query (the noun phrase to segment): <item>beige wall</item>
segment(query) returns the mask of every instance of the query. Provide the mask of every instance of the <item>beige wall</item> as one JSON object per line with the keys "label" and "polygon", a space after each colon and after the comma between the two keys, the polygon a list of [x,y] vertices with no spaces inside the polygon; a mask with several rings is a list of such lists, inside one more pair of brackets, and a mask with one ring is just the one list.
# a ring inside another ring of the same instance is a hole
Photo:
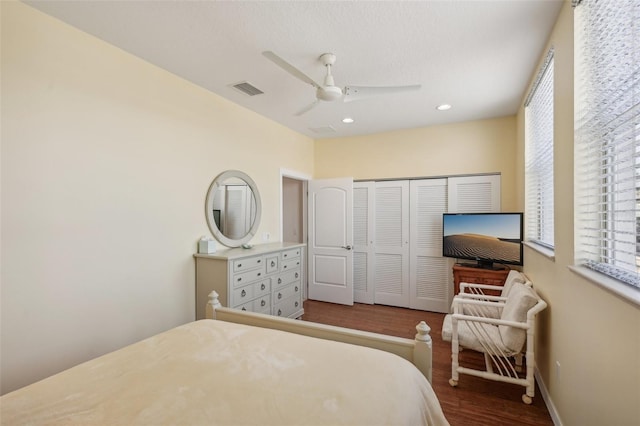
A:
{"label": "beige wall", "polygon": [[194,319],[194,254],[198,237],[209,233],[204,216],[204,200],[211,179],[226,169],[242,169],[256,181],[262,196],[264,212],[258,236],[265,232],[280,236],[280,168],[313,175],[313,141],[64,24],[19,2],[1,1],[1,83],[2,94],[1,167],[1,379],[3,393],[132,342]]}
{"label": "beige wall", "polygon": [[[555,49],[554,97],[554,124],[555,260],[550,259],[533,250],[525,248],[525,271],[550,307],[541,314],[541,332],[537,344],[536,362],[542,378],[563,424],[568,425],[640,425],[640,309],[570,271],[567,267],[574,264],[573,179],[573,15],[570,2],[566,2],[549,42]],[[522,108],[518,115],[518,192],[522,195],[524,186],[523,158],[524,134],[523,128],[524,112]],[[520,195],[519,204],[523,206],[524,198]],[[556,361],[560,364],[559,375],[556,369]],[[544,59],[546,49],[539,60]]]}
{"label": "beige wall", "polygon": [[507,117],[405,130],[357,137],[328,139],[315,141],[315,178],[340,177],[352,177],[357,180],[370,179],[443,176],[449,175],[493,173],[502,173],[502,210],[513,210],[517,209],[516,184],[516,165],[513,159],[516,157],[516,117]]}

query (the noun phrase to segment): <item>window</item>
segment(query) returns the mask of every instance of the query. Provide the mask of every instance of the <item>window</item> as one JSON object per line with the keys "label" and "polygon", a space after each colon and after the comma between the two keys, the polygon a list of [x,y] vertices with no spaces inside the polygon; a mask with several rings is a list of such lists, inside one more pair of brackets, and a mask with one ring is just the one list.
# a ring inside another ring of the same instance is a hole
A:
{"label": "window", "polygon": [[526,240],[543,246],[552,250],[554,246],[554,134],[553,118],[554,112],[554,104],[553,75],[554,71],[553,50],[548,53],[545,61],[525,102],[525,192]]}
{"label": "window", "polygon": [[576,263],[598,271],[632,286],[640,287],[640,238],[638,234],[640,227],[640,1],[634,0],[602,1],[582,0],[575,5],[575,167]]}

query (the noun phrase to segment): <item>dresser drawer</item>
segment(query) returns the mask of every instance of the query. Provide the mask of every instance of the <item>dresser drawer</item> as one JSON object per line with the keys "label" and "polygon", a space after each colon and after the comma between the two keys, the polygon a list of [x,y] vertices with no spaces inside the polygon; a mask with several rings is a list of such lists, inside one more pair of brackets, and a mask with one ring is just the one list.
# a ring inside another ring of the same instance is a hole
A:
{"label": "dresser drawer", "polygon": [[273,310],[273,315],[285,317],[289,317],[294,314],[302,308],[302,301],[300,295],[298,294],[283,301],[274,305]]}
{"label": "dresser drawer", "polygon": [[244,304],[254,298],[254,285],[248,285],[246,286],[234,289],[233,293],[232,304],[236,306],[240,304]]}
{"label": "dresser drawer", "polygon": [[294,259],[286,260],[287,261],[282,261],[282,271],[292,270],[300,267],[300,262],[301,262],[300,258],[295,259],[294,257]]}
{"label": "dresser drawer", "polygon": [[232,278],[233,287],[238,287],[252,282],[263,278],[265,274],[264,264],[257,269],[252,270],[244,273],[234,274]]}
{"label": "dresser drawer", "polygon": [[294,248],[296,249],[285,250],[280,253],[282,261],[283,260],[288,260],[294,258],[299,258],[301,253],[301,249],[299,248]]}
{"label": "dresser drawer", "polygon": [[259,297],[265,295],[269,295],[271,292],[271,288],[270,279],[266,279],[259,282],[253,284],[254,290],[254,295],[255,297]]}
{"label": "dresser drawer", "polygon": [[299,282],[290,285],[282,288],[278,290],[274,293],[274,303],[277,303],[294,295],[300,295],[301,286]]}
{"label": "dresser drawer", "polygon": [[262,256],[253,257],[245,258],[233,261],[233,272],[241,272],[252,269],[257,268],[262,266],[264,262]]}
{"label": "dresser drawer", "polygon": [[266,279],[261,281],[241,287],[235,288],[233,291],[233,296],[232,300],[233,305],[237,305],[243,303],[252,299],[256,297],[260,297],[265,295],[269,295],[271,291],[270,279]]}
{"label": "dresser drawer", "polygon": [[280,262],[279,257],[277,254],[270,256],[265,256],[266,269],[266,273],[268,274],[276,272],[278,272],[279,268],[279,264]]}
{"label": "dresser drawer", "polygon": [[235,303],[234,309],[245,311],[266,313],[270,313],[271,309],[271,295],[269,294],[247,302],[241,303]]}
{"label": "dresser drawer", "polygon": [[234,309],[236,309],[244,311],[248,311],[253,312],[253,302],[251,301],[246,303],[234,306]]}
{"label": "dresser drawer", "polygon": [[265,312],[269,313],[271,309],[271,305],[270,294],[265,295],[265,296],[258,298],[253,301],[253,311],[255,312],[259,312],[263,313]]}
{"label": "dresser drawer", "polygon": [[300,279],[300,270],[294,270],[282,273],[276,277],[274,277],[272,282],[272,286],[274,290]]}

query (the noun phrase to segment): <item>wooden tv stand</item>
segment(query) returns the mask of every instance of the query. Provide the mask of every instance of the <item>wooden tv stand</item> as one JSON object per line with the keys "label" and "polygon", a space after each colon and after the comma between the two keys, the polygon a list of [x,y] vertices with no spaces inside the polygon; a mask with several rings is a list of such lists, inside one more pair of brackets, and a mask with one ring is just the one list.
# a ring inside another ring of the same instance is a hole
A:
{"label": "wooden tv stand", "polygon": [[462,282],[503,286],[510,270],[509,268],[499,269],[485,269],[462,264],[456,264],[453,266],[454,288],[454,295],[458,294],[460,289],[460,283]]}

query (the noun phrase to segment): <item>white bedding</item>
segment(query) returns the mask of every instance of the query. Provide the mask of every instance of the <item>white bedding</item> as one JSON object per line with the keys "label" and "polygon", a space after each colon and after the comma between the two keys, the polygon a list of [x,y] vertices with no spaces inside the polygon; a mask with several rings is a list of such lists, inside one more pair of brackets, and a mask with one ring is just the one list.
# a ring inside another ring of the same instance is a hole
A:
{"label": "white bedding", "polygon": [[37,424],[162,425],[246,424],[265,425],[447,425],[440,406],[428,381],[411,363],[395,355],[372,349],[272,330],[212,320],[201,320],[168,331],[80,365],[4,396],[0,400],[0,420],[5,425]]}

